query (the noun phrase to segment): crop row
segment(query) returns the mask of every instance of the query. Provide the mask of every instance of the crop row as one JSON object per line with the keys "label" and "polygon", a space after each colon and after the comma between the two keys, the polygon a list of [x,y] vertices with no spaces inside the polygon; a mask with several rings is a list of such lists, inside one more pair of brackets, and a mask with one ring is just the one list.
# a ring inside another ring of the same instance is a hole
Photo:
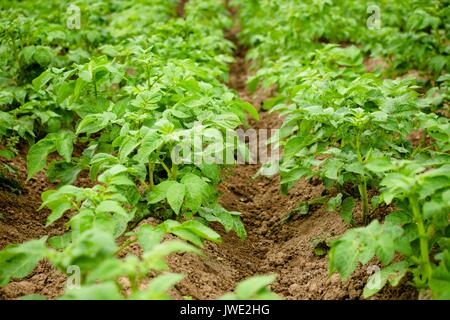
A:
{"label": "crop row", "polygon": [[[450,69],[448,28],[450,23],[448,1],[381,1],[375,6],[369,1],[245,1],[235,0],[241,24],[240,41],[250,48],[247,58],[253,61],[254,75],[248,81],[249,90],[254,90],[259,86],[276,89],[277,95],[265,101],[264,108],[279,113],[284,119],[280,134],[283,151],[282,163],[274,162],[262,168],[260,174],[281,174],[282,189],[286,191],[300,179],[319,178],[328,191],[328,210],[339,211],[346,222],[355,226],[338,239],[329,241],[329,273],[339,272],[343,280],[348,279],[359,264],[378,262],[382,268],[370,277],[363,293],[367,299],[389,283],[395,286],[405,279],[412,281],[423,297],[431,296],[437,299],[450,299],[450,160],[449,156],[450,126],[448,115]],[[377,207],[392,208],[381,212],[394,211],[377,220]],[[308,205],[302,203],[300,213],[308,214]]]}
{"label": "crop row", "polygon": [[[28,180],[44,169],[49,180],[59,184],[58,189],[43,191],[41,208],[50,209],[46,227],[61,219],[67,219],[65,233],[59,236],[45,237],[18,245],[10,245],[0,252],[0,285],[4,286],[13,279],[27,276],[41,260],[46,259],[63,272],[77,270],[79,276],[77,288],[66,289],[62,299],[161,299],[169,297],[168,292],[184,275],[164,272],[168,269],[165,259],[169,254],[180,252],[199,253],[204,241],[221,242],[220,235],[208,226],[209,222],[220,222],[226,231],[234,231],[242,238],[247,237],[238,212],[228,212],[218,204],[216,187],[220,180],[221,165],[202,162],[174,162],[172,151],[182,139],[212,129],[223,132],[245,125],[248,112],[257,118],[256,110],[224,85],[228,77],[228,65],[232,60],[233,44],[225,39],[223,30],[231,27],[232,21],[222,1],[191,0],[184,9],[184,19],[176,15],[178,1],[157,0],[136,2],[104,0],[95,2],[80,0],[76,1],[47,1],[37,8],[33,1],[23,1],[1,11],[0,17],[1,33],[0,61],[2,69],[0,103],[0,138],[3,142],[1,156],[11,158],[15,156],[18,144],[25,140],[31,145],[27,155]],[[227,298],[276,297],[264,287],[274,278],[270,276],[252,279],[243,283]],[[83,172],[88,172],[91,186],[81,186],[76,183]],[[134,243],[139,243],[141,251],[138,256],[126,250]],[[162,219],[158,225],[140,222],[150,216]],[[238,150],[240,141],[229,145],[222,144],[222,149]],[[176,240],[163,241],[168,233],[176,236]]]}

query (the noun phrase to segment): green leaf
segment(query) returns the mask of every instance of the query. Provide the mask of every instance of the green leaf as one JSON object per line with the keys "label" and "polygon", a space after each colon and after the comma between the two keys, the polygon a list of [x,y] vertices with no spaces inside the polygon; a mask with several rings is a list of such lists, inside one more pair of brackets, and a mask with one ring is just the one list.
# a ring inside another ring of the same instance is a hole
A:
{"label": "green leaf", "polygon": [[262,291],[273,282],[275,281],[277,275],[271,274],[273,275],[268,275],[256,276],[252,277],[241,282],[236,286],[235,293],[239,300],[245,300],[258,298],[258,294]]}
{"label": "green leaf", "polygon": [[73,135],[68,133],[61,133],[63,134],[58,134],[56,138],[55,139],[55,143],[56,151],[63,157],[66,162],[70,162],[71,160],[72,155],[73,151]]}
{"label": "green leaf", "polygon": [[42,46],[37,46],[34,51],[33,58],[37,63],[43,67],[44,67],[48,66],[51,62],[53,58],[53,54],[52,50],[48,47]]}
{"label": "green leaf", "polygon": [[291,137],[287,142],[284,148],[283,157],[283,158],[287,160],[291,158],[301,150],[305,147],[305,138],[303,137]]}
{"label": "green leaf", "polygon": [[55,145],[53,140],[42,139],[31,147],[28,152],[27,157],[27,167],[28,171],[27,180],[31,179],[36,173],[40,171],[45,167],[48,155],[55,150]]}
{"label": "green leaf", "polygon": [[149,204],[155,204],[165,199],[167,199],[166,198],[170,188],[171,189],[176,182],[174,181],[164,181],[159,184],[153,187],[147,195],[146,198]]}
{"label": "green leaf", "polygon": [[116,119],[116,115],[111,112],[105,112],[98,114],[92,114],[88,115],[81,120],[77,127],[76,136],[82,133],[91,134],[97,132],[107,127],[110,122]]}
{"label": "green leaf", "polygon": [[330,198],[327,205],[327,210],[328,212],[332,212],[337,211],[337,208],[341,205],[342,201],[342,193],[338,193],[335,197]]}
{"label": "green leaf", "polygon": [[138,240],[140,245],[144,251],[144,252],[152,250],[152,249],[160,243],[164,234],[164,232],[155,228],[152,226],[148,224],[143,224],[136,233]]}
{"label": "green leaf", "polygon": [[199,247],[203,246],[202,238],[190,230],[185,228],[182,224],[180,226],[170,229],[171,233],[172,233],[180,238],[180,239],[188,241],[195,245]]}
{"label": "green leaf", "polygon": [[214,117],[214,124],[224,129],[234,129],[240,125],[241,121],[238,116],[233,113],[224,113],[218,115]]}
{"label": "green leaf", "polygon": [[46,227],[47,227],[57,220],[61,218],[66,211],[72,208],[72,206],[71,202],[63,199],[60,200],[51,202],[46,205],[51,209],[52,213],[47,217]]}
{"label": "green leaf", "polygon": [[257,121],[258,121],[261,119],[257,110],[253,105],[246,101],[241,100],[239,103],[239,106],[250,114],[251,117]]}
{"label": "green leaf", "polygon": [[236,232],[236,233],[241,239],[245,239],[247,235],[245,228],[240,218],[240,214],[236,212],[230,212],[219,206],[212,208],[200,208],[199,215],[205,219],[210,222],[217,222],[221,223],[224,227],[225,231],[228,232],[232,230]]}
{"label": "green leaf", "polygon": [[148,163],[150,155],[161,146],[163,145],[164,141],[160,135],[156,130],[149,130],[148,132],[143,138],[141,142],[141,146],[140,146],[138,151],[134,158],[137,161],[143,163]]}
{"label": "green leaf", "polygon": [[47,251],[46,244],[47,237],[44,237],[38,240],[32,240],[19,245],[9,245],[0,252],[0,287],[5,286],[11,279],[15,278],[19,279],[25,277],[31,273],[40,260],[44,259]]}
{"label": "green leaf", "polygon": [[76,288],[68,290],[59,300],[121,300],[125,298],[120,294],[120,290],[116,283],[111,281],[112,282],[105,282],[105,283],[83,286],[80,288]]}
{"label": "green leaf", "polygon": [[366,167],[371,171],[375,172],[376,173],[380,173],[385,172],[391,170],[395,167],[392,163],[392,161],[386,158],[374,158],[376,159],[371,159],[366,163]]}
{"label": "green leaf", "polygon": [[191,221],[184,222],[182,225],[184,229],[188,229],[202,238],[218,243],[221,242],[221,238],[219,234],[207,226],[200,222],[196,220],[189,220]]}
{"label": "green leaf", "polygon": [[162,270],[167,268],[166,264],[165,266],[160,263],[169,255],[175,253],[187,252],[192,253],[201,254],[201,251],[195,247],[182,241],[176,240],[172,240],[161,243],[157,245],[149,251],[145,252],[143,255],[143,260],[150,266],[154,266],[155,268],[160,267],[157,269]]}
{"label": "green leaf", "polygon": [[66,185],[57,190],[50,190],[43,192],[41,196],[43,201],[40,209],[46,206],[53,212],[48,216],[46,226],[48,226],[60,218],[68,210],[72,208],[72,201],[75,197],[75,203],[81,197],[82,193],[82,189],[71,185]]}
{"label": "green leaf", "polygon": [[360,175],[364,175],[365,173],[364,165],[359,162],[355,162],[345,166],[345,169],[350,172],[359,174]]}
{"label": "green leaf", "polygon": [[127,137],[123,143],[122,144],[119,150],[119,159],[121,163],[122,163],[126,162],[127,158],[131,152],[133,152],[136,147],[139,146],[140,142],[139,142],[133,137]]}
{"label": "green leaf", "polygon": [[194,174],[187,174],[181,179],[181,183],[185,186],[186,190],[184,206],[189,209],[195,214],[198,210],[203,202],[208,199],[208,184],[199,177]]}
{"label": "green leaf", "polygon": [[[339,272],[343,280],[347,280],[356,268],[358,265],[358,249],[359,245],[357,241],[342,239],[332,244],[332,246],[329,252],[329,266],[330,273],[337,271]],[[350,233],[350,231],[347,232]]]}
{"label": "green leaf", "polygon": [[99,281],[104,281],[115,280],[121,276],[127,273],[127,269],[124,265],[125,262],[115,258],[110,258],[100,263],[93,271],[89,273],[86,279],[86,284],[93,284]]}
{"label": "green leaf", "polygon": [[35,90],[39,90],[54,77],[53,72],[52,74],[51,70],[46,70],[39,76],[32,81],[32,84]]}
{"label": "green leaf", "polygon": [[60,236],[54,236],[50,238],[49,237],[48,243],[50,246],[56,249],[63,249],[67,247],[70,243],[72,239],[72,234],[71,232],[67,232]]}
{"label": "green leaf", "polygon": [[370,276],[364,288],[363,295],[365,299],[366,299],[373,295],[383,288],[388,281],[392,286],[396,286],[405,275],[408,270],[408,265],[406,261],[401,261],[376,272]]}
{"label": "green leaf", "polygon": [[219,183],[221,178],[220,175],[220,167],[216,164],[209,164],[205,162],[202,162],[200,165],[200,169],[203,175],[212,180],[213,183]]}
{"label": "green leaf", "polygon": [[104,200],[96,207],[96,211],[99,212],[112,212],[124,217],[128,217],[128,214],[126,210],[121,206],[119,202],[111,200]]}
{"label": "green leaf", "polygon": [[48,297],[43,295],[35,294],[29,294],[31,295],[26,295],[19,298],[19,300],[48,300]]}
{"label": "green leaf", "polygon": [[170,273],[165,273],[153,279],[149,284],[147,288],[142,291],[138,292],[131,296],[131,299],[144,300],[168,300],[172,297],[167,293],[174,285],[182,280],[186,276],[182,274]]}
{"label": "green leaf", "polygon": [[0,150],[0,157],[3,157],[9,160],[14,158],[15,156],[14,152],[13,152],[9,150]]}
{"label": "green leaf", "polygon": [[175,181],[168,187],[167,191],[167,195],[166,193],[167,200],[170,206],[174,212],[178,215],[180,211],[186,193],[186,189],[184,185]]}
{"label": "green leaf", "polygon": [[430,280],[429,285],[432,290],[433,298],[443,300],[450,300],[450,251],[446,250],[442,252],[439,265],[433,270],[432,278]]}
{"label": "green leaf", "polygon": [[355,206],[355,202],[353,197],[348,197],[344,199],[341,206],[341,216],[344,221],[350,224],[353,218],[352,213]]}
{"label": "green leaf", "polygon": [[344,165],[345,164],[341,161],[336,159],[329,159],[325,162],[324,169],[324,173],[326,177],[333,180],[337,180],[339,175],[340,171]]}

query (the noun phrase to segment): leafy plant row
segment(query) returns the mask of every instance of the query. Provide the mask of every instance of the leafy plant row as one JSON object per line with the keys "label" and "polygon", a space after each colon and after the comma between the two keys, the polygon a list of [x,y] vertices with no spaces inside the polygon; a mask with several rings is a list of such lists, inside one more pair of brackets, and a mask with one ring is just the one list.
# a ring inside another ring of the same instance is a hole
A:
{"label": "leafy plant row", "polygon": [[[65,218],[67,230],[63,235],[8,246],[0,252],[0,286],[14,279],[29,275],[40,260],[47,259],[63,273],[76,267],[80,273],[81,288],[67,289],[61,299],[169,299],[168,291],[184,277],[180,274],[162,273],[168,269],[165,259],[169,254],[180,252],[201,253],[199,249],[205,240],[220,242],[220,235],[208,226],[209,222],[220,222],[226,231],[234,231],[242,238],[247,237],[238,212],[228,212],[218,204],[216,187],[220,180],[221,165],[204,162],[176,162],[173,158],[174,149],[184,138],[212,129],[224,132],[246,124],[247,113],[258,115],[252,105],[241,100],[223,84],[228,78],[228,65],[232,60],[233,44],[224,38],[223,30],[231,26],[232,21],[222,1],[189,1],[186,5],[184,18],[176,16],[177,1],[95,1],[80,0],[69,3],[80,8],[80,29],[68,29],[65,22],[71,18],[67,1],[48,1],[37,9],[32,1],[23,1],[0,11],[2,67],[0,105],[0,137],[8,148],[2,148],[2,156],[13,157],[18,143],[25,140],[31,145],[27,155],[28,179],[32,180],[37,173],[44,170],[49,180],[59,184],[58,189],[45,191],[41,208],[50,209],[46,227],[51,227],[55,221]],[[269,276],[244,281],[229,298],[276,297],[265,288],[274,278]],[[77,185],[78,177],[87,172],[91,181],[88,186]],[[139,255],[129,253],[128,247],[137,242],[142,250]],[[155,217],[164,221],[157,225],[140,222],[149,217]],[[223,145],[223,149],[237,150],[240,145],[237,141],[234,145]],[[167,233],[176,236],[176,240],[165,240]]]}
{"label": "leafy plant row", "polygon": [[[411,280],[423,295],[439,299],[450,299],[450,160],[449,156],[450,124],[448,118],[448,1],[415,1],[379,2],[381,29],[370,30],[366,23],[371,2],[327,1],[236,1],[242,26],[241,41],[251,48],[247,58],[253,61],[255,73],[248,83],[249,90],[254,90],[259,86],[277,89],[277,95],[265,101],[264,109],[280,113],[284,120],[280,135],[284,153],[280,164],[274,163],[261,169],[262,174],[280,173],[282,187],[285,192],[300,179],[320,178],[328,192],[328,208],[339,211],[347,223],[364,225],[351,229],[332,243],[329,253],[330,274],[338,272],[345,281],[357,267],[377,260],[382,268],[370,277],[364,291],[364,297],[371,297],[388,283],[395,286],[404,278]],[[372,59],[383,61],[388,65],[369,73],[364,63]],[[379,206],[396,208],[389,215],[376,218]],[[426,78],[395,77],[413,69]]]}

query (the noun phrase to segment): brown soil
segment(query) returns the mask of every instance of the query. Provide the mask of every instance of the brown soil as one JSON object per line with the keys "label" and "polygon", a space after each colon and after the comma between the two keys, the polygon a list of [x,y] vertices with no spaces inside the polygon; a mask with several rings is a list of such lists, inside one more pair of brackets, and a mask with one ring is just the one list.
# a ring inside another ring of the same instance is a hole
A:
{"label": "brown soil", "polygon": [[180,0],[180,1],[176,9],[177,15],[180,17],[184,17],[185,13],[185,4],[189,1],[187,0]]}
{"label": "brown soil", "polygon": [[389,66],[387,62],[379,58],[375,58],[367,57],[364,60],[364,64],[367,71],[367,72],[372,73],[379,71],[381,71],[381,72],[388,68]]}
{"label": "brown soil", "polygon": [[[47,216],[51,213],[46,209],[38,210],[41,204],[40,194],[47,189],[56,187],[49,182],[43,173],[38,174],[26,183],[26,163],[24,159],[25,152],[7,164],[17,169],[17,176],[15,178],[22,188],[21,194],[16,194],[9,191],[0,189],[0,250],[9,244],[21,243],[25,241],[42,237],[46,235],[50,236],[59,235],[63,233],[65,229],[65,219],[61,219],[51,226],[45,227]],[[47,262],[41,262],[36,268],[31,275],[24,279],[13,281],[5,287],[0,289],[0,299],[11,299],[30,294],[42,294],[52,298],[61,294],[64,285],[65,277]]]}

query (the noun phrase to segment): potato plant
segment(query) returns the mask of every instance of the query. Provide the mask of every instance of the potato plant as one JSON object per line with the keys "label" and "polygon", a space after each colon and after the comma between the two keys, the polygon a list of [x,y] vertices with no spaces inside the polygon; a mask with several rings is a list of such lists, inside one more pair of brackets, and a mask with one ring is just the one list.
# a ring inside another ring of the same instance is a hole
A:
{"label": "potato plant", "polygon": [[[420,1],[379,2],[374,7],[372,2],[320,1],[243,1],[235,0],[244,30],[239,36],[250,48],[247,58],[253,61],[254,73],[247,84],[250,91],[259,87],[276,89],[276,95],[264,101],[263,108],[284,117],[279,137],[283,153],[281,164],[271,163],[261,169],[260,174],[280,174],[282,187],[285,192],[300,179],[319,179],[333,196],[326,196],[328,212],[339,210],[345,222],[351,223],[355,213],[354,207],[359,204],[364,225],[350,230],[332,243],[328,256],[330,275],[337,271],[346,281],[360,264],[367,264],[377,259],[382,268],[370,277],[363,294],[367,299],[389,283],[395,287],[404,278],[411,279],[420,292],[438,299],[448,299],[449,286],[448,251],[447,244],[449,224],[448,192],[450,188],[448,172],[449,128],[446,84],[448,75],[448,34],[445,30],[448,20],[446,1],[435,1],[431,4]],[[383,202],[397,209],[379,221],[371,213]],[[379,65],[368,73],[366,64],[374,59]],[[417,71],[416,80],[406,72],[412,69]],[[302,204],[297,211],[303,214],[309,207]],[[323,196],[318,203],[325,203]]]}
{"label": "potato plant", "polygon": [[[32,144],[27,155],[28,180],[44,169],[50,181],[59,182],[59,188],[43,192],[41,209],[48,208],[51,212],[47,220],[47,227],[67,215],[67,232],[61,235],[8,246],[0,254],[0,282],[3,287],[11,280],[27,276],[41,260],[47,260],[64,273],[75,265],[80,270],[81,289],[67,290],[61,299],[163,299],[171,297],[166,293],[184,277],[180,274],[162,273],[168,268],[164,260],[168,255],[178,252],[199,253],[204,241],[221,242],[220,234],[208,227],[208,222],[220,222],[227,232],[234,231],[244,240],[246,233],[238,212],[227,211],[218,204],[215,187],[220,181],[220,170],[223,165],[203,161],[178,163],[173,157],[173,151],[183,138],[199,130],[215,129],[224,132],[246,124],[247,113],[258,115],[251,105],[242,101],[222,83],[226,80],[233,45],[223,37],[223,29],[230,26],[231,20],[223,4],[213,1],[192,1],[185,7],[185,19],[175,17],[176,1],[157,1],[151,4],[129,4],[125,1],[104,1],[92,11],[87,1],[76,2],[82,10],[89,6],[89,16],[81,21],[85,27],[79,33],[58,29],[59,1],[54,1],[32,16],[27,2],[1,13],[8,22],[2,44],[3,50],[12,49],[18,55],[4,72],[11,82],[3,82],[1,135],[16,134]],[[82,172],[88,172],[92,183],[90,187],[74,185]],[[165,220],[157,226],[139,222],[150,216]],[[133,243],[139,243],[142,255],[125,254]],[[37,32],[40,24],[49,24],[56,29],[50,34]],[[65,39],[56,47],[52,47],[51,36]],[[165,234],[175,236],[178,240],[162,241]],[[7,18],[7,13],[13,13],[17,20]],[[55,13],[47,17],[40,15],[47,11]],[[27,67],[33,67],[34,75],[27,72]],[[82,148],[82,153],[75,153],[74,148]],[[261,288],[265,287],[267,281],[263,279]],[[21,123],[28,124],[19,130]],[[147,284],[149,275],[154,278]],[[31,24],[36,18],[39,24]]]}

